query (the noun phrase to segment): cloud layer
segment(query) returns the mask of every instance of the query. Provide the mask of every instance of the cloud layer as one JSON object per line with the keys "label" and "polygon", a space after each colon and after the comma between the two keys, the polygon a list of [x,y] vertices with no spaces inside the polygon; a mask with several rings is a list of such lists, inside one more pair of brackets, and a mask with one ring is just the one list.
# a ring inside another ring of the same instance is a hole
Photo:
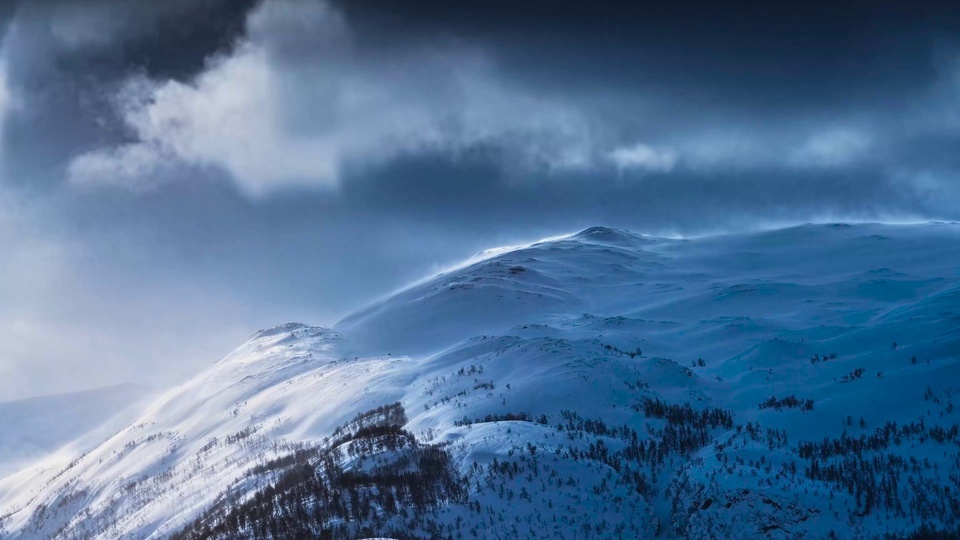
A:
{"label": "cloud layer", "polygon": [[[187,77],[155,76],[143,71],[123,78],[105,98],[116,117],[117,139],[73,156],[66,169],[68,178],[76,185],[110,185],[140,188],[175,179],[226,176],[247,196],[257,197],[294,188],[336,188],[348,177],[359,177],[398,160],[425,155],[442,155],[454,160],[481,150],[503,175],[515,178],[558,177],[592,174],[611,177],[686,174],[712,175],[720,171],[760,174],[868,169],[913,190],[926,190],[932,174],[952,177],[927,163],[920,167],[906,159],[918,134],[959,131],[947,121],[955,108],[955,70],[939,68],[931,87],[940,87],[939,112],[921,121],[911,100],[923,101],[930,90],[920,90],[902,106],[871,109],[849,108],[791,114],[788,108],[771,116],[737,113],[745,106],[731,102],[726,110],[703,104],[700,116],[690,116],[696,106],[672,104],[673,97],[641,86],[631,93],[622,88],[584,94],[573,77],[569,89],[525,84],[484,40],[426,33],[421,40],[390,41],[380,48],[370,45],[370,28],[357,29],[340,8],[321,1],[264,0],[244,16],[241,32],[227,48],[205,58],[202,69]],[[55,38],[71,47],[102,48],[101,36],[126,35],[122,28],[96,23],[99,11],[93,8],[83,17],[60,13],[51,24]],[[665,66],[654,64],[650,76],[656,78]],[[149,21],[170,15],[161,9]],[[104,26],[105,33],[93,33],[90,27]],[[652,109],[659,100],[667,113]],[[902,128],[912,124],[912,135]]]}
{"label": "cloud layer", "polygon": [[69,173],[74,182],[138,183],[175,165],[221,168],[237,181],[243,191],[254,196],[275,189],[299,185],[336,186],[348,168],[375,165],[404,155],[440,151],[456,154],[484,144],[498,148],[512,166],[563,169],[589,166],[594,154],[591,125],[575,107],[506,84],[483,54],[454,42],[428,49],[416,48],[373,58],[363,56],[357,49],[351,30],[340,14],[321,1],[271,0],[262,4],[247,17],[246,34],[228,54],[210,59],[208,69],[188,82],[131,78],[116,101],[134,142],[81,155],[70,164]]}

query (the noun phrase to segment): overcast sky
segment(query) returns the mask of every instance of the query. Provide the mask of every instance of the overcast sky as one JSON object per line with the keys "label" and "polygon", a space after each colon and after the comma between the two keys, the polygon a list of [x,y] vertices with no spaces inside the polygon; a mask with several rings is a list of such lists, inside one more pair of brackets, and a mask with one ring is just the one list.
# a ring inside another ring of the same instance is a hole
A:
{"label": "overcast sky", "polygon": [[706,234],[815,221],[960,219],[960,10],[947,3],[742,3],[505,1],[133,0],[3,1],[0,13],[0,400],[130,381],[167,384],[217,360],[258,328],[294,320],[324,326],[379,296],[487,247],[544,237],[602,223],[654,234]]}

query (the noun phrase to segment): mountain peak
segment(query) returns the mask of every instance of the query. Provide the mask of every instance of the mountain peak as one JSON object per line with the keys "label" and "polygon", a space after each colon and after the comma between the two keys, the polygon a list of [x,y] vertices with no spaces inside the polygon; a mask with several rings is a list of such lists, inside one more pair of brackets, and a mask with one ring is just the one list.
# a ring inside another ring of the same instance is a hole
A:
{"label": "mountain peak", "polygon": [[[354,538],[411,530],[426,538],[430,531],[476,530],[476,537],[576,538],[588,529],[600,537],[654,538],[665,526],[676,537],[764,537],[787,528],[805,537],[828,538],[831,529],[909,537],[921,522],[937,528],[955,524],[956,497],[950,481],[960,470],[950,450],[960,443],[956,398],[960,243],[937,227],[854,224],[849,227],[821,225],[673,241],[602,226],[493,254],[420,282],[343,321],[333,330],[293,322],[262,330],[223,361],[157,399],[136,422],[85,454],[70,455],[0,481],[0,537],[51,538],[62,532],[98,540],[136,536],[226,540],[277,527],[277,537],[316,536],[318,531]],[[346,506],[310,491],[333,486]],[[903,468],[904,455],[930,461],[930,466]],[[511,528],[530,516],[530,534]],[[549,524],[562,511],[563,523]]]}
{"label": "mountain peak", "polygon": [[624,246],[635,246],[639,244],[651,243],[656,240],[652,237],[638,234],[628,230],[603,226],[594,226],[581,230],[567,238],[573,240],[586,241],[590,243]]}
{"label": "mountain peak", "polygon": [[259,330],[250,337],[249,341],[261,338],[274,336],[287,333],[294,333],[300,331],[307,331],[312,334],[325,333],[334,333],[334,331],[328,328],[311,326],[297,322],[289,322],[269,328]]}

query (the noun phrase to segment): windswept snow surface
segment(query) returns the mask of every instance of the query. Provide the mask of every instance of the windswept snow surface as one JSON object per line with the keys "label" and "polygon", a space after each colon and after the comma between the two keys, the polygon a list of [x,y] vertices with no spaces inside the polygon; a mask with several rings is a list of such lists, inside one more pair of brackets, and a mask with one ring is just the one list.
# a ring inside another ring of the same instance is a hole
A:
{"label": "windswept snow surface", "polygon": [[199,376],[157,398],[142,416],[92,449],[57,468],[47,462],[0,480],[0,538],[163,538],[188,526],[214,504],[241,503],[277,478],[255,467],[322,442],[337,427],[364,410],[399,401],[407,411],[407,429],[425,442],[447,444],[469,490],[469,501],[436,501],[428,517],[414,523],[382,514],[378,519],[423,535],[430,524],[465,538],[825,538],[903,537],[925,526],[954,530],[960,525],[960,414],[952,401],[960,390],[960,224],[931,223],[914,225],[809,225],[763,232],[684,239],[657,238],[602,227],[488,255],[410,287],[346,318],[332,330],[291,324],[262,331]]}

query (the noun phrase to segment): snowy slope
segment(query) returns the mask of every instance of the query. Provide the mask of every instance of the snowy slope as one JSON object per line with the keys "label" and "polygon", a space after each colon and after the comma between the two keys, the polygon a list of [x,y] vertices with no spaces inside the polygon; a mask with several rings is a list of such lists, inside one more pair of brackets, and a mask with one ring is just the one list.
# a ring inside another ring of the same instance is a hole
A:
{"label": "snowy slope", "polygon": [[[443,444],[468,490],[467,499],[436,500],[401,514],[384,511],[356,519],[355,535],[403,530],[426,536],[579,538],[699,537],[846,538],[905,536],[921,526],[956,527],[960,509],[960,434],[953,400],[960,383],[960,224],[929,223],[914,225],[809,225],[765,232],[686,239],[656,238],[600,227],[534,244],[491,252],[357,312],[331,330],[292,324],[263,331],[198,377],[158,398],[138,420],[65,467],[40,466],[0,480],[0,525],[14,538],[73,538],[164,537],[180,530],[199,538],[194,519],[209,525],[225,518],[221,510],[253,503],[252,495],[284,477],[277,458],[343,443],[343,470],[361,470],[351,444],[326,438],[361,412],[398,401],[406,411],[406,429],[424,443]],[[398,459],[382,448],[368,456],[374,464]]]}

